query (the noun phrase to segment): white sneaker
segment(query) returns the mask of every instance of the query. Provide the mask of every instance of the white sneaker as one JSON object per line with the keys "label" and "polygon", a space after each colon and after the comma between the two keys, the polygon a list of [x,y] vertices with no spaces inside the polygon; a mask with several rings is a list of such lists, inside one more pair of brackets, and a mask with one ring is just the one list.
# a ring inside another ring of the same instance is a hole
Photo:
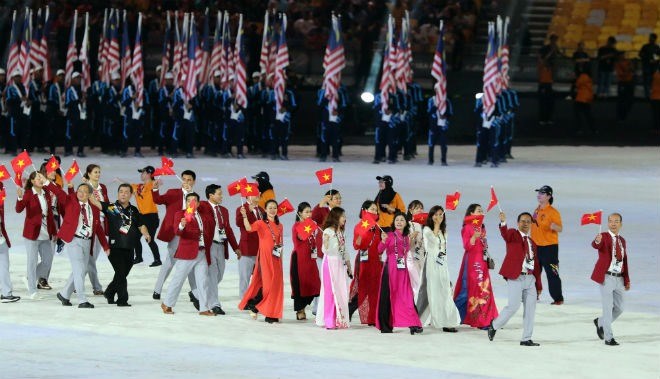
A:
{"label": "white sneaker", "polygon": [[29,282],[27,277],[23,276],[25,277],[22,277],[22,281],[28,291],[30,290],[29,286]]}
{"label": "white sneaker", "polygon": [[32,293],[27,296],[32,300],[41,300],[42,298],[37,291]]}

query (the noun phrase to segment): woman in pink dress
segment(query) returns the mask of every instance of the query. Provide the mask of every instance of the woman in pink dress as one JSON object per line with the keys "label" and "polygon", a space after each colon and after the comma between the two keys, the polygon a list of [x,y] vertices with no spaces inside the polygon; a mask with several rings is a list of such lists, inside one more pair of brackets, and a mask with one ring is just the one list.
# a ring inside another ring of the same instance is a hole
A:
{"label": "woman in pink dress", "polygon": [[[487,328],[493,319],[497,317],[498,313],[492,288],[489,271],[486,259],[488,249],[485,226],[480,222],[476,224],[469,222],[464,222],[462,230],[462,238],[465,251],[454,292],[454,301],[459,311],[461,318],[461,323],[478,328]],[[483,215],[482,207],[478,204],[471,204],[466,211],[466,217]]]}
{"label": "woman in pink dress", "polygon": [[406,262],[406,255],[410,248],[409,233],[409,226],[404,213],[396,210],[390,232],[382,233],[378,251],[385,255],[385,260],[381,277],[376,323],[376,327],[383,333],[392,333],[394,327],[408,327],[411,334],[420,333],[424,330],[414,305],[414,297]]}

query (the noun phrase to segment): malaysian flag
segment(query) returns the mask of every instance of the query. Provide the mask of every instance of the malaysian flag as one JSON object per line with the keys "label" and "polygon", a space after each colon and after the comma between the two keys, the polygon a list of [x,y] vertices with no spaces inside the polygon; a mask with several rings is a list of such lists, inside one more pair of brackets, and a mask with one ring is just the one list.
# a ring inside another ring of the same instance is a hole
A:
{"label": "malaysian flag", "polygon": [[13,75],[13,73],[19,66],[19,58],[20,42],[18,41],[18,37],[20,34],[20,27],[16,20],[16,15],[18,11],[14,10],[13,15],[13,20],[11,33],[10,37],[9,50],[6,69],[7,71],[7,75]]}
{"label": "malaysian flag", "polygon": [[138,13],[138,20],[131,68],[131,77],[135,86],[136,98],[138,107],[142,107],[144,98],[144,74],[141,41],[142,12]]}
{"label": "malaysian flag", "polygon": [[388,21],[388,28],[386,40],[386,44],[384,49],[381,80],[380,86],[381,102],[381,108],[383,112],[388,109],[389,92],[394,92],[395,86],[392,57],[394,48],[393,41],[393,19],[390,14]]}
{"label": "malaysian flag", "polygon": [[325,52],[323,64],[324,72],[323,88],[325,89],[325,96],[329,102],[329,110],[331,114],[337,107],[338,93],[341,77],[341,72],[345,65],[345,59],[343,41],[339,19],[333,15],[332,18],[332,26]]}
{"label": "malaysian flag", "polygon": [[487,118],[491,116],[495,110],[496,92],[496,84],[498,80],[497,55],[495,37],[494,22],[488,22],[488,48],[485,60],[483,82],[483,95],[482,99],[483,103],[483,111],[486,117]]}
{"label": "malaysian flag", "polygon": [[501,50],[502,44],[501,45],[502,29],[502,19],[498,14],[496,21],[496,29],[495,42],[496,46],[497,66],[497,79],[495,83],[495,90],[496,96],[500,95],[502,88],[501,63],[501,54],[502,54]]}
{"label": "malaysian flag", "polygon": [[76,47],[75,38],[76,29],[77,25],[77,21],[78,15],[77,10],[74,11],[73,22],[70,31],[70,35],[66,58],[65,71],[65,87],[68,88],[71,82],[71,77],[73,73],[74,69],[74,63],[77,59],[78,55]]}
{"label": "malaysian flag", "polygon": [[395,75],[396,83],[396,87],[404,93],[407,91],[407,79],[409,67],[409,56],[407,52],[408,48],[408,35],[409,35],[407,23],[405,18],[402,18],[401,27],[395,62],[396,66]]}
{"label": "malaysian flag", "polygon": [[268,56],[268,64],[266,78],[266,85],[272,88],[274,87],[277,53],[278,51],[279,35],[276,30],[277,19],[275,19],[276,15],[273,15],[274,20],[271,26],[270,35],[269,33],[270,38]]}
{"label": "malaysian flag", "polygon": [[109,82],[110,73],[119,72],[121,68],[120,62],[119,39],[119,10],[111,10],[109,18],[109,34],[110,32],[107,57],[108,61],[107,72],[104,72],[104,76]]}
{"label": "malaysian flag", "polygon": [[432,65],[431,74],[434,79],[436,79],[436,84],[434,85],[435,101],[438,115],[443,115],[446,110],[446,99],[447,95],[446,90],[446,71],[444,59],[444,31],[443,22],[441,19],[439,26],[439,35]]}
{"label": "malaysian flag", "polygon": [[45,56],[45,52],[42,48],[41,44],[43,29],[43,23],[41,15],[41,9],[37,10],[36,25],[33,30],[32,37],[30,53],[30,60],[32,65],[36,67],[42,67],[43,62],[46,58]]}
{"label": "malaysian flag", "polygon": [[171,24],[170,13],[171,12],[167,11],[166,24],[166,28],[164,36],[162,52],[161,61],[161,75],[159,79],[160,86],[165,86],[165,74],[169,71],[170,61],[170,57],[171,41],[170,37],[171,31]]}
{"label": "malaysian flag", "polygon": [[209,36],[210,31],[209,20],[209,10],[210,9],[206,8],[204,25],[201,44],[201,50],[202,54],[201,59],[201,66],[200,71],[199,82],[204,83],[209,76],[209,71],[211,71],[211,67],[209,63],[211,51]]}
{"label": "malaysian flag", "polygon": [[191,17],[188,13],[185,13],[183,19],[182,27],[181,44],[181,57],[180,80],[179,78],[180,85],[186,82],[186,78],[188,67],[188,47],[190,32],[190,26],[189,21]]}
{"label": "malaysian flag", "polygon": [[510,80],[508,72],[509,72],[509,47],[507,42],[508,38],[508,28],[510,20],[509,17],[505,17],[504,26],[502,31],[501,42],[501,56],[500,54],[501,68],[500,70],[501,74],[501,83],[504,90],[508,89]]}
{"label": "malaysian flag", "polygon": [[52,77],[51,67],[50,66],[49,59],[48,36],[50,32],[50,20],[49,7],[47,6],[45,10],[43,25],[44,25],[41,34],[41,39],[40,43],[41,51],[43,51],[43,59],[42,63],[43,71],[43,82],[49,82]]}
{"label": "malaysian flag", "polygon": [[128,27],[126,17],[126,10],[124,10],[123,15],[123,22],[122,39],[121,52],[122,56],[121,61],[121,88],[123,89],[126,84],[126,80],[129,76],[132,62],[130,44],[128,32]]}
{"label": "malaysian flag", "polygon": [[214,36],[214,42],[210,60],[210,68],[208,71],[208,76],[206,79],[207,82],[212,83],[213,79],[214,71],[221,67],[222,41],[222,31],[223,23],[222,12],[218,11],[216,17],[216,26]]}
{"label": "malaysian flag", "polygon": [[31,10],[28,8],[26,8],[23,26],[22,35],[23,40],[20,48],[19,65],[22,70],[22,82],[27,90],[30,79],[30,75],[31,53],[31,31],[32,33]]}
{"label": "malaysian flag", "polygon": [[173,62],[172,69],[174,81],[174,85],[178,87],[180,82],[181,64],[181,58],[183,47],[182,41],[179,29],[178,16],[178,12],[175,11],[174,23],[175,25],[175,38],[173,56]]}
{"label": "malaysian flag", "polygon": [[190,31],[191,33],[189,37],[187,49],[187,66],[183,66],[186,71],[184,86],[184,93],[188,102],[197,95],[197,81],[196,70],[195,53],[197,49],[197,32],[194,26],[194,16],[190,15]]}
{"label": "malaysian flag", "polygon": [[85,27],[83,39],[80,51],[79,60],[82,64],[81,81],[81,89],[84,94],[90,86],[92,82],[91,77],[91,73],[89,57],[89,13],[85,13]]}
{"label": "malaysian flag", "polygon": [[260,54],[260,70],[262,78],[264,79],[268,72],[269,45],[269,41],[270,37],[269,35],[270,31],[269,17],[268,10],[266,10],[264,18],[264,22],[262,38],[262,44]]}
{"label": "malaysian flag", "polygon": [[[191,29],[194,28],[195,30],[195,38],[198,38],[195,42],[195,74],[198,84],[202,80],[202,76],[201,76],[203,69],[204,64],[203,59],[203,54],[202,47],[200,43],[199,36],[197,32],[197,26],[191,22]],[[189,36],[193,36],[192,30]]]}
{"label": "malaysian flag", "polygon": [[239,106],[246,108],[247,104],[246,70],[246,60],[243,42],[243,15],[240,13],[239,20],[239,24],[236,37],[235,48],[236,63],[235,68],[235,91],[236,101]]}
{"label": "malaysian flag", "polygon": [[223,17],[223,31],[221,51],[221,62],[220,69],[222,74],[221,79],[221,85],[223,89],[227,89],[229,85],[229,79],[230,55],[229,53],[230,47],[229,14],[226,10]]}
{"label": "malaysian flag", "polygon": [[99,41],[97,55],[97,64],[101,69],[101,77],[98,79],[104,81],[106,80],[105,74],[106,70],[106,59],[108,44],[107,36],[108,24],[108,9],[105,7],[104,12],[103,26],[99,35]]}
{"label": "malaysian flag", "polygon": [[286,77],[285,70],[289,63],[289,58],[288,49],[286,41],[286,37],[287,19],[286,14],[281,14],[281,20],[279,34],[279,39],[277,47],[277,54],[275,64],[275,83],[274,88],[276,104],[276,112],[279,113],[283,105],[286,86]]}

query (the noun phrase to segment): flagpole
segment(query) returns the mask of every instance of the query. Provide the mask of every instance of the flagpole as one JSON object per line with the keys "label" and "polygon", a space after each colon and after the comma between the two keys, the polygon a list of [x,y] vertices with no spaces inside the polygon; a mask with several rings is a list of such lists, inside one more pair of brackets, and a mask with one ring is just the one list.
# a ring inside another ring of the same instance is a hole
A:
{"label": "flagpole", "polygon": [[331,168],[330,166],[332,173],[332,179],[331,177],[332,181],[330,183],[330,193],[332,198],[333,183],[334,181],[334,168],[331,164]]}
{"label": "flagpole", "polygon": [[599,224],[599,234],[602,233],[602,209],[600,209],[601,215],[601,222]]}

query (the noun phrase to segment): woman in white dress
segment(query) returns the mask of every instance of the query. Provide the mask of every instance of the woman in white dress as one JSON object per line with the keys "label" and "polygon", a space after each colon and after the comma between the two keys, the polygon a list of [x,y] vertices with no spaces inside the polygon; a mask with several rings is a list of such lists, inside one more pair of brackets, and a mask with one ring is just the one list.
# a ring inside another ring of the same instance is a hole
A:
{"label": "woman in white dress", "polygon": [[411,285],[414,294],[414,298],[417,299],[419,290],[421,283],[421,278],[424,261],[424,255],[425,257],[422,230],[422,224],[412,221],[416,218],[414,216],[424,212],[424,207],[422,202],[418,200],[414,200],[408,205],[408,209],[406,217],[410,228],[410,249],[406,256],[407,264],[407,268],[409,273]]}
{"label": "woman in white dress", "polygon": [[330,329],[349,328],[349,290],[348,281],[352,274],[349,254],[346,252],[344,230],[346,219],[344,210],[339,207],[335,207],[330,210],[323,226],[323,238],[322,247],[323,255],[321,281],[321,288],[316,318],[316,324]]}
{"label": "woman in white dress", "polygon": [[443,208],[436,205],[430,209],[427,220],[422,232],[426,255],[424,267],[422,274],[422,282],[416,304],[421,319],[424,325],[429,324],[446,332],[457,332],[457,327],[461,321],[460,316],[453,299],[453,292],[449,274],[447,258],[447,243],[446,222]]}

